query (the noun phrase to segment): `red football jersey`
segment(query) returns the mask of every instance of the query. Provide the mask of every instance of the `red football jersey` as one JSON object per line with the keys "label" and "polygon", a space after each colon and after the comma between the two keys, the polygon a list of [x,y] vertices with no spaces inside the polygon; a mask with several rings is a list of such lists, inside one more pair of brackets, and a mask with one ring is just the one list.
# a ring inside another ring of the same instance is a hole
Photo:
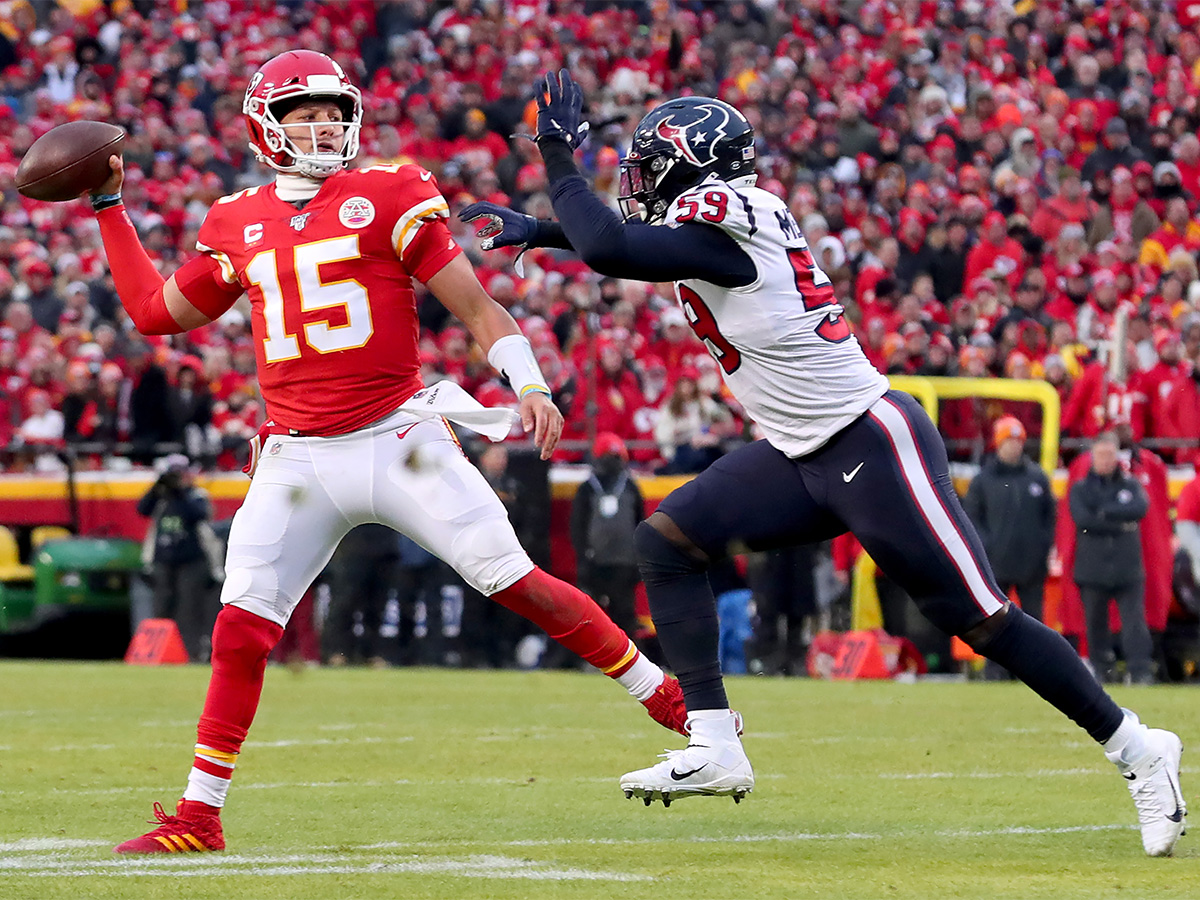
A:
{"label": "red football jersey", "polygon": [[249,294],[259,383],[270,420],[309,435],[344,434],[384,417],[421,387],[417,311],[411,278],[426,282],[461,252],[443,222],[449,208],[430,172],[413,165],[394,165],[344,171],[326,179],[316,196],[300,209],[278,197],[274,184],[252,188],[217,200],[201,227],[197,247],[220,264],[222,277],[230,284],[239,283]]}

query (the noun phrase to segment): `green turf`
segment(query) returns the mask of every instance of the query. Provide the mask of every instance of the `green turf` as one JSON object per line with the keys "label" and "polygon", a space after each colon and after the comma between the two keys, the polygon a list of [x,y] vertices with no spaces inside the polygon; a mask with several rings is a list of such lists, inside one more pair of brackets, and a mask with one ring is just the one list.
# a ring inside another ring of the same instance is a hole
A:
{"label": "green turf", "polygon": [[[114,859],[109,845],[142,832],[153,800],[173,804],[185,778],[207,671],[201,668],[145,669],[103,664],[2,663],[0,675],[0,896],[7,900],[80,898],[306,898],[645,898],[655,900],[722,898],[1013,898],[1195,898],[1200,896],[1200,839],[1185,837],[1174,860],[1144,858],[1125,786],[1087,737],[1018,684],[831,684],[801,680],[739,679],[730,689],[749,726],[746,742],[759,780],[755,793],[743,803],[705,798],[648,808],[622,797],[615,782],[623,771],[651,764],[664,746],[681,746],[606,678],[581,674],[396,670],[270,670],[259,717],[242,757],[225,820],[228,853]],[[1198,737],[1193,690],[1161,688],[1123,690],[1117,699],[1138,709],[1144,720],[1176,726],[1186,741]],[[1195,772],[1185,767],[1184,789],[1195,806]]]}

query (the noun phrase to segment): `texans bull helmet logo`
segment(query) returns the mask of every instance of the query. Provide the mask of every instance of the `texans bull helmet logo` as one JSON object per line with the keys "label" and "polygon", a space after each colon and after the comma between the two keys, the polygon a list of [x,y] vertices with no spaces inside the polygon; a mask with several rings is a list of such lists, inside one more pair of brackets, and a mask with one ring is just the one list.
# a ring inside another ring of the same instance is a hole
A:
{"label": "texans bull helmet logo", "polygon": [[728,137],[729,112],[714,104],[705,104],[695,107],[693,111],[703,111],[703,117],[683,124],[675,124],[675,116],[659,122],[654,130],[657,136],[669,142],[678,149],[683,159],[699,168],[703,168],[716,162],[718,158],[716,149],[721,140]]}

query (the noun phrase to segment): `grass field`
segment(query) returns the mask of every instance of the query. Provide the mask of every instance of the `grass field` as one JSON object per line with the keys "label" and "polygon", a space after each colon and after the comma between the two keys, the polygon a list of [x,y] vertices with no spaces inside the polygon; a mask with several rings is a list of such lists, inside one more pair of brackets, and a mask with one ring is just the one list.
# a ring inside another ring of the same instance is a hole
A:
{"label": "grass field", "polygon": [[[711,898],[985,898],[989,899],[1200,898],[1200,837],[1185,836],[1174,859],[1145,859],[1125,785],[1087,737],[1018,684],[832,684],[800,680],[742,679],[731,683],[734,702],[744,713],[759,787],[744,803],[704,798],[651,807],[623,799],[615,781],[624,771],[650,764],[664,746],[680,746],[607,679],[582,674],[403,670],[269,671],[261,712],[242,757],[225,818],[227,853],[128,859],[113,857],[110,845],[141,832],[155,799],[170,807],[182,790],[208,670],[202,668],[140,669],[113,664],[4,663],[0,665],[0,897],[12,900],[175,898],[349,900],[353,898],[640,898],[692,900]],[[1162,687],[1123,690],[1117,699],[1138,709],[1144,720],[1177,727],[1187,744],[1200,738],[1193,690]],[[1198,779],[1185,754],[1184,790],[1196,810]]]}

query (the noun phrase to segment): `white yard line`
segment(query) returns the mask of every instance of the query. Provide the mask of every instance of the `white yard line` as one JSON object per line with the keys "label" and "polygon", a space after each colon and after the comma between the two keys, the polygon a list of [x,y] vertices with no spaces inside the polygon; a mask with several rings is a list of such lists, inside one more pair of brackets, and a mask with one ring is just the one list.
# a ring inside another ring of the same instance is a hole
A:
{"label": "white yard line", "polygon": [[53,851],[84,848],[108,845],[108,841],[53,838],[28,838],[15,841],[0,843],[0,853],[19,853]]}
{"label": "white yard line", "polygon": [[144,877],[148,876],[191,877],[245,875],[257,877],[344,874],[437,874],[471,878],[536,880],[541,881],[649,881],[651,877],[632,873],[591,870],[495,855],[449,856],[389,861],[371,860],[354,861],[326,854],[275,856],[257,858],[249,856],[220,856],[208,854],[196,857],[189,856],[88,861],[54,859],[0,860],[0,869],[22,869],[21,874],[36,877]]}
{"label": "white yard line", "polygon": [[[251,749],[280,748],[299,746],[319,746],[369,744],[395,744],[412,742],[415,738],[410,735],[387,738],[381,737],[311,738],[285,739],[272,741],[247,741],[244,746]],[[93,744],[66,744],[35,748],[41,752],[86,752],[128,749],[128,745],[101,743]],[[180,748],[179,742],[139,742],[137,746],[139,750],[162,748]],[[0,746],[0,751],[11,751],[16,748],[10,746]]]}
{"label": "white yard line", "polygon": [[[1098,832],[1136,829],[1135,825],[1119,824],[1037,828],[1026,826],[1014,826],[997,829],[922,831],[905,831],[886,833],[839,832],[835,833],[812,833],[806,832],[720,836],[703,835],[669,838],[597,838],[573,839],[569,838],[529,839],[506,841],[453,841],[456,846],[520,847],[590,846],[597,845],[636,846],[654,844],[724,843],[797,843],[813,841],[878,840],[936,837],[954,837],[977,838],[1000,836],[1050,835],[1083,832]],[[401,850],[445,846],[444,842],[379,842],[354,847],[354,851]]]}
{"label": "white yard line", "polygon": [[[78,853],[108,842],[51,838],[32,838],[0,845],[0,873],[30,877],[198,877],[239,875],[257,877],[336,875],[436,874],[468,878],[628,882],[652,880],[649,876],[626,872],[594,870],[487,853],[454,856],[445,854],[447,842],[381,842],[305,854],[206,854],[97,859],[80,859]],[[961,838],[1015,837],[1134,830],[1131,824],[1049,827],[1015,826],[995,829],[915,830],[887,833],[836,832],[832,833],[803,832],[649,839],[645,838],[539,839],[500,841],[449,841],[454,847],[519,848],[606,845],[630,846],[694,844],[797,843],[813,841],[876,841],[921,838]],[[379,859],[380,851],[396,851],[401,859]],[[423,858],[414,851],[432,849],[442,852]],[[362,852],[370,855],[370,859],[355,859]]]}
{"label": "white yard line", "polygon": [[[1076,767],[1065,769],[1046,769],[1031,771],[1010,771],[994,772],[984,771],[962,772],[890,773],[879,773],[878,778],[889,780],[958,779],[1040,778],[1083,776],[1101,776],[1108,777],[1112,772],[1111,768]],[[1181,767],[1179,771],[1184,774],[1193,774],[1200,771],[1198,767]],[[838,777],[855,777],[853,776],[834,776]]]}

